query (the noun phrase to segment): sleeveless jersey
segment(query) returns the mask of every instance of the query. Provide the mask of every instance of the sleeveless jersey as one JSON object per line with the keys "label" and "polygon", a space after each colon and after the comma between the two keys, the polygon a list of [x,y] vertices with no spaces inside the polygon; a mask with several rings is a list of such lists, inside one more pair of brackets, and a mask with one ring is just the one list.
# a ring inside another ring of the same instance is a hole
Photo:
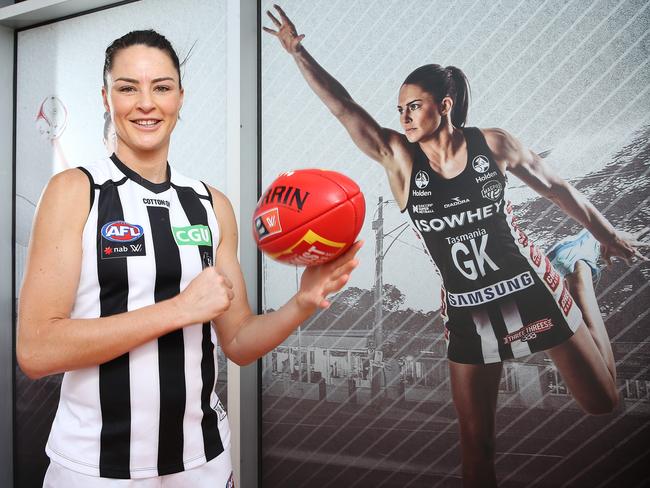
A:
{"label": "sleeveless jersey", "polygon": [[[187,326],[140,346],[121,356],[101,365],[64,373],[59,404],[46,449],[47,454],[53,461],[84,474],[112,478],[143,478],[175,473],[200,465],[216,457],[229,447],[230,437],[226,415],[215,392],[217,365],[215,352],[216,336],[210,323]],[[220,235],[208,188],[200,182],[183,176],[168,168],[168,181],[156,185],[142,178],[114,155],[83,168],[91,183],[91,208],[83,231],[81,273],[71,318],[98,318],[138,309],[175,296],[211,261]]]}
{"label": "sleeveless jersey", "polygon": [[428,159],[417,145],[411,176],[407,207],[414,229],[440,273],[443,283],[441,312],[446,324],[449,358],[458,362],[487,363],[521,356],[559,344],[571,336],[581,322],[581,316],[561,278],[544,255],[517,225],[511,204],[506,197],[506,176],[502,174],[480,130],[476,128],[463,128],[467,149],[467,162],[463,171],[454,178],[445,179],[431,169]]}

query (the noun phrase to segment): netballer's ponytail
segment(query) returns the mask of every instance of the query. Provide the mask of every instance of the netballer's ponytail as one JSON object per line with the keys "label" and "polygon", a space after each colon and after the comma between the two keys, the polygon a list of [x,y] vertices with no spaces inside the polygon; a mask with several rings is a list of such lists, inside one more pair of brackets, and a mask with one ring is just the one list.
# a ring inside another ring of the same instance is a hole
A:
{"label": "netballer's ponytail", "polygon": [[432,95],[437,102],[441,102],[444,97],[449,96],[453,102],[453,106],[451,116],[452,125],[458,128],[465,126],[469,104],[470,89],[468,81],[464,73],[458,68],[453,66],[449,66],[445,68],[437,64],[428,64],[418,68],[408,75],[403,84],[414,84],[420,87]]}
{"label": "netballer's ponytail", "polygon": [[455,97],[453,97],[454,102],[451,115],[452,124],[456,127],[463,127],[466,122],[469,104],[470,89],[468,80],[462,70],[454,66],[447,66],[445,69],[450,75],[455,91]]}

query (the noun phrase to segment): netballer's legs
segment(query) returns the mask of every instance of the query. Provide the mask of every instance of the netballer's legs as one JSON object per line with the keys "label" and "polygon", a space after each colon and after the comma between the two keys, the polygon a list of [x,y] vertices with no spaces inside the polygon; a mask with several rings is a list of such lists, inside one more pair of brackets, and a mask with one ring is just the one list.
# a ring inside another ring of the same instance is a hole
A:
{"label": "netballer's legs", "polygon": [[614,381],[616,380],[616,368],[612,349],[610,341],[601,312],[598,305],[593,285],[591,268],[584,261],[578,261],[575,265],[574,272],[566,275],[565,279],[569,287],[571,294],[582,313],[584,321]]}
{"label": "netballer's legs", "polygon": [[616,387],[616,375],[614,358],[606,328],[598,306],[592,281],[592,274],[598,274],[600,257],[600,244],[588,231],[584,230],[559,242],[546,253],[553,265],[565,278],[572,296],[582,313],[584,322],[570,340],[548,351],[577,402],[589,413],[598,414],[612,412],[618,401],[618,393]]}
{"label": "netballer's legs", "polygon": [[587,412],[594,415],[611,413],[618,403],[615,363],[608,335],[596,298],[592,282],[591,267],[579,260],[575,265],[574,272],[566,275],[571,294],[583,315],[583,323],[568,341],[547,351],[560,373],[565,383],[580,406]]}
{"label": "netballer's legs", "polygon": [[459,419],[462,462],[463,488],[491,488],[497,486],[495,470],[495,419],[497,398],[502,368],[502,364],[475,365],[463,364],[449,361],[452,395]]}

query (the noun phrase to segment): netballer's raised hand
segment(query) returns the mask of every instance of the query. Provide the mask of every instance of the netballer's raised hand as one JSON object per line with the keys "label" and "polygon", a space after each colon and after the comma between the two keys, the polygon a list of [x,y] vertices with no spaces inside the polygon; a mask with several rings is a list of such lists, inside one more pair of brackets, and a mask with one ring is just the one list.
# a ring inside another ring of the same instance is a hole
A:
{"label": "netballer's raised hand", "polygon": [[180,309],[180,313],[186,318],[185,323],[205,323],[217,317],[229,309],[234,296],[232,283],[226,276],[218,272],[215,267],[209,266],[193,279],[189,284],[175,299]]}
{"label": "netballer's raised hand", "polygon": [[640,249],[644,248],[646,249],[650,247],[650,244],[639,240],[642,235],[648,232],[644,229],[636,235],[621,231],[616,231],[613,237],[607,242],[601,242],[601,256],[610,266],[612,263],[612,257],[622,258],[626,263],[631,264],[632,259],[637,258],[643,261],[650,261],[648,258],[641,254]]}
{"label": "netballer's raised hand", "polygon": [[358,266],[359,262],[355,257],[357,253],[363,245],[363,241],[357,241],[343,254],[334,260],[322,265],[306,267],[301,279],[300,288],[296,296],[298,304],[302,307],[311,308],[315,307],[326,308],[331,304],[327,298],[330,294],[338,292],[349,280],[351,272]]}
{"label": "netballer's raised hand", "polygon": [[277,29],[277,31],[263,26],[264,31],[278,38],[285,49],[288,53],[293,54],[299,49],[301,41],[305,38],[305,34],[298,35],[295,26],[287,16],[280,6],[274,5],[281,20],[279,20],[269,11],[267,9],[267,15],[271,20]]}

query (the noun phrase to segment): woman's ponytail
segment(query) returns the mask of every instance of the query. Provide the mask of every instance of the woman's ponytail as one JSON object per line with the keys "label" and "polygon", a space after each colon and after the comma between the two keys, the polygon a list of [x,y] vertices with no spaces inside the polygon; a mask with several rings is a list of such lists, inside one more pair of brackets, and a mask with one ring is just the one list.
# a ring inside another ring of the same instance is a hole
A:
{"label": "woman's ponytail", "polygon": [[456,127],[464,127],[466,122],[469,104],[470,90],[469,83],[463,71],[455,66],[448,66],[444,69],[450,74],[451,84],[454,88],[448,91],[455,92],[452,98],[454,102],[451,115],[452,124]]}

